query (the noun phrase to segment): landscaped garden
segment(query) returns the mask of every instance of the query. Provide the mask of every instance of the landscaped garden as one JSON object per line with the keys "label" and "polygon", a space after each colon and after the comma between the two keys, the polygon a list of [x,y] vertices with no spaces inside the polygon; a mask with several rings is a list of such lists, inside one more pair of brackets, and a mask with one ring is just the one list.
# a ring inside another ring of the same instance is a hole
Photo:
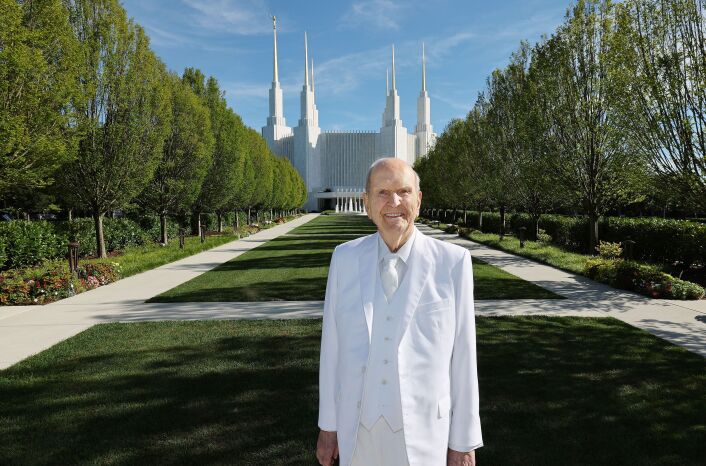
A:
{"label": "landscaped garden", "polygon": [[[184,464],[313,465],[317,415],[320,320],[173,322],[98,325],[0,373],[0,464]],[[478,453],[479,465],[533,464],[553,465],[630,464],[696,465],[706,463],[706,397],[706,363],[703,358],[613,319],[535,318],[477,318],[480,401],[485,446]]]}
{"label": "landscaped garden", "polygon": [[[464,238],[540,262],[620,288],[638,292],[649,297],[688,300],[701,299],[706,296],[706,292],[701,285],[671,275],[677,264],[682,264],[682,270],[693,271],[692,263],[698,267],[697,280],[703,281],[706,270],[701,262],[702,240],[706,238],[706,224],[682,225],[677,221],[619,220],[612,223],[628,224],[621,229],[613,227],[613,236],[622,234],[621,238],[639,237],[640,231],[652,225],[652,232],[643,238],[641,249],[625,254],[624,246],[627,242],[601,242],[596,249],[596,256],[579,252],[587,246],[581,240],[581,228],[585,222],[580,219],[557,216],[549,216],[544,226],[552,226],[551,235],[541,228],[538,237],[521,241],[518,233],[521,227],[526,235],[530,221],[527,215],[517,214],[510,216],[509,227],[500,236],[499,215],[484,213],[485,222],[481,225],[467,218],[465,224],[461,219],[449,224],[426,218],[420,219],[425,223],[449,233],[457,233]],[[634,260],[632,254],[636,254],[643,260]],[[659,241],[665,245],[660,248]],[[630,240],[633,248],[635,242]]]}
{"label": "landscaped garden", "polygon": [[[93,241],[94,230],[92,224],[84,221],[64,222],[32,222],[18,221],[0,225],[0,305],[44,304],[95,288],[221,245],[275,225],[271,220],[249,225],[243,213],[240,224],[226,227],[218,231],[208,231],[203,240],[198,236],[185,235],[183,248],[178,239],[177,224],[170,224],[172,241],[166,244],[156,242],[160,228],[141,228],[139,224],[128,219],[107,219],[106,226],[107,245],[110,257],[105,259],[95,258],[96,246]],[[80,246],[78,266],[75,274],[70,273],[68,261],[63,258],[68,241],[77,241]],[[279,218],[280,222],[291,220],[293,216]]]}
{"label": "landscaped garden", "polygon": [[[150,300],[152,302],[182,302],[199,301],[214,302],[245,301],[324,300],[329,262],[334,248],[344,242],[375,231],[374,225],[365,216],[325,215],[293,230],[288,234],[273,240]],[[545,289],[525,281],[474,258],[475,299],[553,299],[561,297]]]}

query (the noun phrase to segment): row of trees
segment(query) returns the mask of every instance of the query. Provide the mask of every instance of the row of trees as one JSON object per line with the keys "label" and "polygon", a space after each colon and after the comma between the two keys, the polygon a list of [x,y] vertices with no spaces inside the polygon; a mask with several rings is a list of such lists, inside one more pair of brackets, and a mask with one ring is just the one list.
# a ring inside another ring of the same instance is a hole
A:
{"label": "row of trees", "polygon": [[191,210],[199,220],[202,212],[222,213],[241,208],[293,209],[302,205],[306,197],[305,183],[287,160],[274,156],[258,133],[244,125],[239,116],[228,106],[216,78],[207,78],[197,69],[187,68],[181,77],[169,71],[149,47],[149,40],[142,28],[129,19],[118,0],[0,0],[0,198],[5,205],[22,204],[33,206],[47,196],[62,207],[91,213],[94,220],[99,255],[106,257],[101,221],[105,213],[133,203],[161,217],[163,242],[167,242],[166,225],[168,215]]}
{"label": "row of trees", "polygon": [[533,216],[538,229],[540,214],[559,209],[580,211],[590,218],[590,245],[598,243],[598,217],[609,211],[636,205],[670,205],[674,211],[705,212],[706,206],[706,0],[628,0],[614,5],[610,0],[578,0],[555,33],[532,46],[523,41],[506,68],[494,71],[466,119],[452,121],[440,136],[428,158],[421,159],[416,167],[421,176],[427,206],[500,210],[502,217],[508,208],[522,209]]}

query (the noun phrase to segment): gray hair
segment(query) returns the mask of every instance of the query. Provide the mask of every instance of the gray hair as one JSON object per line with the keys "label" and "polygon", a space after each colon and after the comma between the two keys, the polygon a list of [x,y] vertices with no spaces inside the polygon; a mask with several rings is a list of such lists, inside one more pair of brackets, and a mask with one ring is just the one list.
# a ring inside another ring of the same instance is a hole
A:
{"label": "gray hair", "polygon": [[[371,164],[368,170],[366,178],[365,188],[365,192],[369,193],[370,189],[371,175],[375,168],[379,165],[395,158],[389,157],[385,157],[376,160]],[[415,187],[417,192],[421,191],[420,186],[420,178],[417,172],[413,168],[412,166],[405,162],[408,168],[413,172],[415,179]]]}

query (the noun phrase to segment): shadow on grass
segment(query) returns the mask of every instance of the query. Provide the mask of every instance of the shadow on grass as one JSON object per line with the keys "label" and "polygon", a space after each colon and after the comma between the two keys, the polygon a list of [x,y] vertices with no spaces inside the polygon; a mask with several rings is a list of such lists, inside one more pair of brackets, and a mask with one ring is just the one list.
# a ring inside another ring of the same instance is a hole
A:
{"label": "shadow on grass", "polygon": [[335,247],[349,239],[331,235],[325,238],[319,237],[302,237],[295,239],[284,237],[277,238],[257,248],[258,251],[290,251],[327,250],[332,252]]}
{"label": "shadow on grass", "polygon": [[332,251],[305,254],[268,255],[246,256],[245,254],[233,260],[222,264],[210,272],[222,272],[238,270],[249,270],[254,271],[272,269],[293,269],[319,267],[328,267],[331,259]]}
{"label": "shadow on grass", "polygon": [[[318,320],[276,321],[174,322],[100,325],[0,373],[0,464],[179,464],[314,465],[320,324]],[[481,411],[485,447],[478,451],[479,465],[575,465],[706,464],[706,447],[703,441],[706,430],[706,362],[700,357],[613,319],[526,318],[477,318]]]}
{"label": "shadow on grass", "polygon": [[[169,331],[183,334],[196,327],[202,327],[190,344],[168,345],[152,344],[115,325],[101,326],[100,333],[113,337],[127,335],[113,351],[91,356],[92,348],[79,345],[71,356],[44,364],[29,362],[0,373],[1,439],[0,464],[260,464],[265,465],[312,464],[317,428],[317,373],[320,333],[318,320],[284,325],[283,332],[266,328],[263,335],[254,325],[254,335],[230,335],[218,328],[243,326],[221,323],[206,325],[168,326]],[[154,332],[158,325],[140,327],[139,332]],[[204,330],[220,334],[210,338]],[[130,341],[143,343],[131,349]]]}
{"label": "shadow on grass", "polygon": [[283,281],[260,281],[248,284],[219,287],[202,287],[195,283],[193,287],[178,287],[175,292],[169,292],[149,299],[147,303],[192,302],[249,302],[272,301],[302,301],[323,300],[325,296],[325,290],[327,279],[325,271],[320,277],[290,279]]}
{"label": "shadow on grass", "polygon": [[485,447],[478,452],[479,461],[483,464],[611,465],[664,464],[706,464],[706,396],[706,362],[700,357],[613,319],[535,318],[478,318],[479,364],[481,403]]}

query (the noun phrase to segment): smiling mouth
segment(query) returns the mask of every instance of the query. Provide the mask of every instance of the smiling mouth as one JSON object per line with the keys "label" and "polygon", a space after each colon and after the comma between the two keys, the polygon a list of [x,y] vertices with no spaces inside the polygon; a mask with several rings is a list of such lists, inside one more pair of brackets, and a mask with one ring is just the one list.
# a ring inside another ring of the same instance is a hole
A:
{"label": "smiling mouth", "polygon": [[403,214],[401,213],[388,213],[383,215],[385,216],[383,217],[390,218],[399,218],[403,217]]}

